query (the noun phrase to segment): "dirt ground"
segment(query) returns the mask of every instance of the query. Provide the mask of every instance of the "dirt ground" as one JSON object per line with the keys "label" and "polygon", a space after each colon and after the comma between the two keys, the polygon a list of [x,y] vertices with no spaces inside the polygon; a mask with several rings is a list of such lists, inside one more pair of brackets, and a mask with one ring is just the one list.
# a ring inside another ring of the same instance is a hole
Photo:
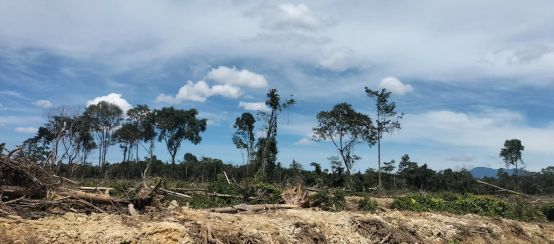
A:
{"label": "dirt ground", "polygon": [[501,242],[516,243],[554,243],[554,223],[526,223],[501,219],[495,219],[472,215],[459,216],[449,214],[427,213],[418,213],[392,210],[375,213],[353,212],[349,211],[337,212],[329,212],[306,209],[275,211],[261,213],[229,214],[212,213],[205,210],[193,210],[182,207],[161,215],[147,215],[132,217],[122,215],[96,214],[87,215],[71,213],[34,220],[12,219],[0,219],[0,243],[380,243],[442,243],[446,242],[481,243],[497,243]]}

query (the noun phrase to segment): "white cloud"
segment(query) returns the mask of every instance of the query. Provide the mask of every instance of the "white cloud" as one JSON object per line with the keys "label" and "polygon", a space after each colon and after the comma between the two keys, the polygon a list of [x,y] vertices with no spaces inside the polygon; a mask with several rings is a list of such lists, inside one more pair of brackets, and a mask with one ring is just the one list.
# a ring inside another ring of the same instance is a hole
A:
{"label": "white cloud", "polygon": [[205,119],[207,119],[207,123],[209,126],[213,126],[220,125],[229,118],[228,113],[229,112],[212,113],[208,112],[204,112],[200,111],[198,115],[198,118]]}
{"label": "white cloud", "polygon": [[15,130],[15,132],[28,134],[32,134],[36,133],[38,129],[33,127],[17,127],[13,130]]}
{"label": "white cloud", "polygon": [[387,77],[383,79],[382,79],[379,84],[379,88],[384,88],[392,92],[393,93],[400,95],[404,95],[405,94],[413,91],[413,87],[411,85],[402,83],[401,81],[394,77]]}
{"label": "white cloud", "polygon": [[312,139],[307,137],[304,137],[300,139],[293,144],[298,145],[303,145],[303,146],[307,145],[311,145],[315,143]]}
{"label": "white cloud", "polygon": [[268,111],[270,110],[268,106],[263,102],[239,102],[239,107],[245,109],[245,110],[258,111]]}
{"label": "white cloud", "polygon": [[33,101],[33,105],[34,105],[41,108],[48,108],[52,107],[52,103],[48,100],[38,100],[34,102]]}
{"label": "white cloud", "polygon": [[268,20],[268,25],[273,28],[278,29],[296,28],[310,30],[314,30],[318,28],[322,25],[322,20],[318,17],[304,4],[299,4],[283,3],[278,6],[278,10],[271,20]]}
{"label": "white cloud", "polygon": [[332,51],[324,55],[320,59],[320,65],[331,70],[338,71],[343,71],[347,69],[352,67],[353,63],[353,57],[354,53],[353,50],[346,48],[341,48]]}
{"label": "white cloud", "polygon": [[0,105],[0,111],[4,111],[7,110],[7,106],[6,108],[1,102]]}
{"label": "white cloud", "polygon": [[92,104],[97,104],[102,101],[104,101],[115,104],[116,105],[120,108],[122,109],[124,115],[126,114],[128,110],[132,108],[132,105],[127,102],[123,97],[122,99],[122,94],[115,93],[111,93],[105,96],[97,97],[87,102],[87,106],[94,105]]}
{"label": "white cloud", "polygon": [[232,85],[252,87],[255,88],[262,88],[267,87],[268,83],[266,79],[263,75],[257,74],[246,69],[238,70],[234,67],[233,68],[229,68],[225,66],[220,66],[217,68],[213,69],[207,74],[207,78],[215,81],[219,83]]}
{"label": "white cloud", "polygon": [[211,87],[204,81],[199,81],[195,83],[189,80],[185,85],[180,88],[178,92],[174,97],[169,95],[161,94],[154,101],[158,103],[179,104],[187,101],[202,102],[206,101],[208,97],[215,96],[217,95],[232,98],[239,98],[242,94],[240,88],[228,84],[220,85],[215,85]]}
{"label": "white cloud", "polygon": [[491,153],[496,154],[503,144],[506,139],[511,139],[516,138],[521,140],[525,146],[525,152],[548,154],[549,155],[553,153],[552,148],[554,148],[554,126],[536,127],[525,125],[526,117],[519,113],[502,109],[487,108],[476,112],[471,113],[457,112],[445,110],[432,111],[416,114],[406,114],[402,122],[402,129],[396,134],[390,137],[390,140],[403,143],[422,143],[427,144],[432,142],[444,145],[482,148],[490,151]]}

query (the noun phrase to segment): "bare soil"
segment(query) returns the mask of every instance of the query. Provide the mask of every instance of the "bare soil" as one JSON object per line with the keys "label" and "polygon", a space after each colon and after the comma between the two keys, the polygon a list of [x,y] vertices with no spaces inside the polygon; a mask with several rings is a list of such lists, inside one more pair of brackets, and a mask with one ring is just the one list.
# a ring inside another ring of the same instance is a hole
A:
{"label": "bare soil", "polygon": [[0,243],[380,243],[442,243],[446,242],[479,243],[554,243],[554,223],[527,223],[502,219],[496,219],[472,215],[461,216],[439,213],[419,213],[389,210],[376,213],[370,213],[346,211],[340,212],[328,212],[309,209],[274,211],[252,214],[223,214],[185,208],[178,208],[164,214],[144,215],[137,217],[108,214],[86,214],[69,213],[59,216],[51,216],[35,220],[17,219],[0,219]]}

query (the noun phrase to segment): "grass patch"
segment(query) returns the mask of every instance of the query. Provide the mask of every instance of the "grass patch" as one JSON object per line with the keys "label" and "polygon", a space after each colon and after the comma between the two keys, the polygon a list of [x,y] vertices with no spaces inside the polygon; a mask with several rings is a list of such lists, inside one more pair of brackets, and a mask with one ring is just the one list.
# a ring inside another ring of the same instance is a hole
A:
{"label": "grass patch", "polygon": [[510,219],[525,221],[545,221],[546,219],[542,211],[522,199],[518,199],[512,202],[509,202],[492,197],[478,196],[471,194],[433,194],[431,195],[416,195],[399,197],[395,197],[392,207],[401,210],[407,210],[420,212],[427,211],[439,211],[462,215],[465,214],[474,214],[491,217],[500,217]]}

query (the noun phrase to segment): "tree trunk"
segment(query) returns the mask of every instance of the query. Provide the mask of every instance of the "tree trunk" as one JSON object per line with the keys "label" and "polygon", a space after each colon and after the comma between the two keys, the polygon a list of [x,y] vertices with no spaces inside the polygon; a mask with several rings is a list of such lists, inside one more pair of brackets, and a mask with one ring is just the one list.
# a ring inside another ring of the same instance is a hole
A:
{"label": "tree trunk", "polygon": [[381,166],[380,149],[380,139],[378,136],[378,184],[379,188],[382,188],[381,175]]}

